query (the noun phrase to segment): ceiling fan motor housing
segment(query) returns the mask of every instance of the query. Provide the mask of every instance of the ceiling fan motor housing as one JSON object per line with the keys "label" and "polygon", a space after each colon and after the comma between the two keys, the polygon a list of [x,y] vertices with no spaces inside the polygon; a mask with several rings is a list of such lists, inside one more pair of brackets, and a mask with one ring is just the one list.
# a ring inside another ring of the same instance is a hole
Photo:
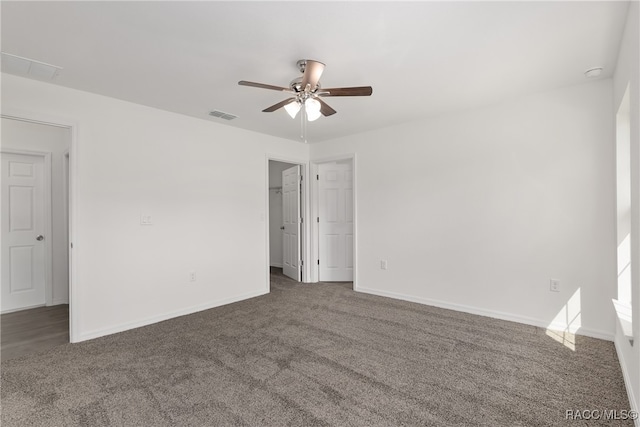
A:
{"label": "ceiling fan motor housing", "polygon": [[[292,80],[289,85],[292,90],[297,93],[301,93],[304,92],[304,88],[302,86],[302,77],[299,77]],[[317,92],[321,87],[320,82],[318,82],[315,87],[309,91],[313,93]]]}

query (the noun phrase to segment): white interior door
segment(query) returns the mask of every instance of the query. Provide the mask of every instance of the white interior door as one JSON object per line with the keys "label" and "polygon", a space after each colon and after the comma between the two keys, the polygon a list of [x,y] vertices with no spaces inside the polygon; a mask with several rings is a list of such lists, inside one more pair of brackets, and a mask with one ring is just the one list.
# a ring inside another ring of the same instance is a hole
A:
{"label": "white interior door", "polygon": [[301,192],[300,165],[282,171],[283,195],[283,273],[287,276],[297,281],[301,280],[300,246],[301,246],[300,233],[301,218],[300,205]]}
{"label": "white interior door", "polygon": [[45,304],[46,293],[45,256],[46,247],[44,239],[45,219],[44,156],[2,153],[2,179],[1,200],[2,218],[1,223],[2,257],[2,301],[1,306],[2,312],[11,311]]}
{"label": "white interior door", "polygon": [[353,176],[351,164],[327,163],[319,165],[318,183],[319,193],[318,217],[319,237],[319,281],[353,281],[353,222],[354,218],[353,207]]}

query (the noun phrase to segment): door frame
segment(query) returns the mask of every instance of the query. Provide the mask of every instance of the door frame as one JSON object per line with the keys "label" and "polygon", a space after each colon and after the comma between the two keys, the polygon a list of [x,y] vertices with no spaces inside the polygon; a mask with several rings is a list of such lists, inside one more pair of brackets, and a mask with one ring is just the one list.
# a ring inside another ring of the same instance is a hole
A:
{"label": "door frame", "polygon": [[[70,241],[69,226],[70,212],[69,208],[70,198],[69,190],[70,180],[70,152],[68,148],[63,154],[63,204],[64,226],[64,233],[67,239],[66,243],[67,249],[67,276],[70,282],[70,271],[69,267],[70,261]],[[67,300],[69,297],[69,289],[68,291]]]}
{"label": "door frame", "polygon": [[271,154],[267,153],[265,156],[265,211],[264,215],[266,243],[264,264],[266,267],[265,284],[267,293],[270,291],[270,236],[269,227],[270,223],[269,212],[269,161],[275,161],[289,163],[293,166],[300,165],[302,180],[301,203],[301,215],[303,222],[300,228],[301,244],[300,253],[300,257],[303,262],[302,269],[302,283],[310,283],[310,263],[305,261],[310,259],[311,248],[309,239],[310,233],[310,221],[308,221],[310,209],[310,188],[308,176],[309,165],[307,159],[300,157],[289,157],[276,154]]}
{"label": "door frame", "polygon": [[[311,175],[315,178],[319,171],[319,164],[346,161],[351,161],[353,178],[353,213],[354,217],[353,226],[353,289],[358,291],[358,259],[357,255],[358,249],[358,239],[357,220],[358,216],[357,195],[358,188],[357,183],[357,157],[355,153],[350,153],[342,155],[314,159],[311,163]],[[313,260],[311,267],[310,278],[312,282],[319,282],[319,268],[317,262],[319,258],[319,224],[315,220],[310,222],[312,223],[310,239],[311,246],[311,256],[309,259]],[[312,207],[311,208],[311,218],[317,218],[319,214],[319,187],[317,179],[312,179],[311,192]]]}
{"label": "door frame", "polygon": [[69,245],[68,249],[69,271],[69,335],[71,343],[79,342],[79,317],[80,307],[78,307],[78,290],[76,285],[77,267],[77,249],[73,250],[73,244],[76,240],[76,229],[77,207],[78,203],[76,179],[77,174],[78,130],[78,122],[69,119],[36,112],[3,107],[0,117],[15,120],[70,129],[69,156],[69,167],[68,210],[68,239]]}
{"label": "door frame", "polygon": [[[43,234],[46,236],[44,246],[45,250],[44,254],[45,306],[50,306],[53,302],[53,262],[52,229],[52,203],[51,184],[52,174],[51,176],[52,166],[51,161],[52,153],[50,152],[35,150],[25,150],[12,147],[1,147],[0,154],[10,154],[40,157],[43,159],[43,187],[44,205],[43,209],[44,221]],[[33,306],[12,310],[3,311],[2,314],[37,307]]]}

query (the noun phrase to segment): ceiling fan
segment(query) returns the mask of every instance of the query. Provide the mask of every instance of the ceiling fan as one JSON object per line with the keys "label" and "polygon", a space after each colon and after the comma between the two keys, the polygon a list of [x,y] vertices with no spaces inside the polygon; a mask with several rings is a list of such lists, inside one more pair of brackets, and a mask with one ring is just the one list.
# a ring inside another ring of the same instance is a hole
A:
{"label": "ceiling fan", "polygon": [[279,91],[291,94],[292,96],[261,111],[272,112],[283,107],[293,119],[303,106],[309,121],[314,121],[322,115],[327,116],[333,115],[337,112],[320,98],[322,97],[339,96],[370,96],[372,92],[372,86],[333,88],[323,89],[319,81],[325,67],[323,63],[313,60],[298,60],[297,66],[303,75],[291,81],[288,87],[283,87],[241,80],[237,83],[242,86],[248,86]]}

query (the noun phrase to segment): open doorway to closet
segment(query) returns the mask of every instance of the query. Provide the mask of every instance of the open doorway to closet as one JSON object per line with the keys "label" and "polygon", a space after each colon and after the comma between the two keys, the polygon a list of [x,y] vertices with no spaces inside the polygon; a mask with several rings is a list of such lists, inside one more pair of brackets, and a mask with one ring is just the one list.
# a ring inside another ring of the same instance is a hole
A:
{"label": "open doorway to closet", "polygon": [[274,160],[269,160],[269,265],[272,273],[281,274],[299,282],[303,281],[303,263],[304,231],[303,227],[304,215],[304,187],[303,183],[304,165]]}
{"label": "open doorway to closet", "polygon": [[69,153],[71,145],[71,128],[4,117],[2,121],[2,145],[1,149],[2,167],[2,243],[2,361],[53,346],[69,342],[69,186]]}

